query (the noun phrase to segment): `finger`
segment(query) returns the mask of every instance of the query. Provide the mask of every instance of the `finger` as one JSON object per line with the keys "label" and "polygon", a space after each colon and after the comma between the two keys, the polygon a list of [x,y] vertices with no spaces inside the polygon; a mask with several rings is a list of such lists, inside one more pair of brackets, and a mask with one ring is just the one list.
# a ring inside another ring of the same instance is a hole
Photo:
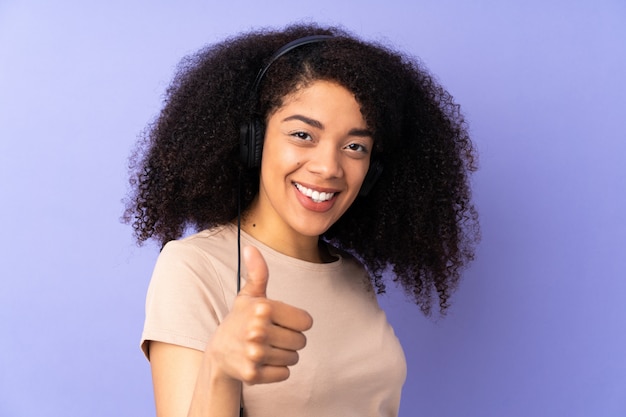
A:
{"label": "finger", "polygon": [[273,348],[267,353],[264,363],[265,366],[292,366],[298,363],[299,359],[299,353],[294,351],[281,349]]}
{"label": "finger", "polygon": [[238,294],[253,297],[266,297],[267,281],[268,281],[269,273],[266,262],[257,248],[250,246],[243,247],[243,256],[247,271],[246,283]]}
{"label": "finger", "polygon": [[263,366],[271,365],[272,366],[290,366],[295,364],[298,362],[299,356],[298,352],[291,350],[275,348],[275,347],[252,344],[246,347],[244,363],[249,367],[256,369],[259,369]]}
{"label": "finger", "polygon": [[280,326],[272,326],[268,331],[267,342],[271,347],[279,349],[294,351],[302,349],[306,346],[306,336],[302,333],[298,331],[294,331]]}
{"label": "finger", "polygon": [[272,309],[270,318],[273,323],[288,329],[293,330],[298,332],[302,332],[310,329],[313,324],[313,320],[309,313],[304,310],[298,308],[278,301],[271,301]]}
{"label": "finger", "polygon": [[271,383],[283,381],[289,378],[290,372],[289,368],[285,366],[277,366],[267,365],[265,366],[249,368],[251,369],[241,375],[241,380],[245,383],[249,385]]}

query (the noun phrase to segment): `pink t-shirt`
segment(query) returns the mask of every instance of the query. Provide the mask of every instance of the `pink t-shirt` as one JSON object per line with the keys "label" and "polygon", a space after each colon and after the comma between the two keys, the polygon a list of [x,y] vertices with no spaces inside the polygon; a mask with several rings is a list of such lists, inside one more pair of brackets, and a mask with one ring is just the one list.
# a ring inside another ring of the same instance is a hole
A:
{"label": "pink t-shirt", "polygon": [[[330,248],[337,260],[331,263],[311,263],[283,255],[242,232],[242,246],[253,245],[261,251],[269,267],[268,297],[306,310],[313,318],[313,327],[306,332],[307,346],[301,350],[299,363],[291,368],[290,378],[283,382],[250,386],[244,384],[243,399],[246,416],[257,417],[296,416],[301,417],[356,416],[397,416],[402,388],[406,375],[406,363],[402,348],[378,303],[368,276],[361,264],[348,254]],[[237,228],[232,225],[225,225],[167,244],[158,258],[147,295],[145,324],[142,336],[142,349],[149,355],[147,341],[153,340],[179,345],[204,351],[216,328],[228,313],[236,296],[237,246]],[[242,263],[242,287],[245,283],[246,270]]]}

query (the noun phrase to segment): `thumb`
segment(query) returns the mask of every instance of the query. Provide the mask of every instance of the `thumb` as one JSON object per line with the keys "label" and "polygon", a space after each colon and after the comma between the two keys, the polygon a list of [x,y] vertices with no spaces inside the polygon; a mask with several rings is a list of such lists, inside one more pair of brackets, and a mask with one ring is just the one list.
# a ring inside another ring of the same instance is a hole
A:
{"label": "thumb", "polygon": [[263,257],[257,248],[250,246],[243,247],[243,257],[247,272],[246,284],[244,285],[239,294],[254,297],[266,297],[266,290],[269,273],[267,265]]}

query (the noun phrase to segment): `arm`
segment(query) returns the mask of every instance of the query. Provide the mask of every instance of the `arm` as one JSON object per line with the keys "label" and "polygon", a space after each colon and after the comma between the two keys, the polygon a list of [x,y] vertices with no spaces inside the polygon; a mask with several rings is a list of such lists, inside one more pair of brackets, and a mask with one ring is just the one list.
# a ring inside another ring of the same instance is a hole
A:
{"label": "arm", "polygon": [[157,414],[158,417],[212,416],[219,417],[235,417],[239,415],[241,385],[239,381],[226,378],[220,378],[217,372],[212,372],[210,361],[207,354],[197,350],[159,342],[150,342],[150,357]]}
{"label": "arm", "polygon": [[312,318],[304,311],[280,302],[267,299],[265,292],[268,276],[267,266],[257,249],[244,248],[244,257],[248,270],[248,280],[235,300],[232,310],[219,326],[205,352],[161,342],[150,342],[149,348],[157,413],[157,417],[235,417],[239,415],[241,392],[241,382],[252,384],[277,382],[289,378],[289,367],[298,362],[298,351],[306,345],[306,339],[303,333],[312,326]]}

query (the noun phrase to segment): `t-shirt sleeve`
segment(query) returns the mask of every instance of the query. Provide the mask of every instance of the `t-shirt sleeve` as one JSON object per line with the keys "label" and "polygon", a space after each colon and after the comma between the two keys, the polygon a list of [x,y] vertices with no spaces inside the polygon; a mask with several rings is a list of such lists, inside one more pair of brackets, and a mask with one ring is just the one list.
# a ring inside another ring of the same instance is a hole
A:
{"label": "t-shirt sleeve", "polygon": [[208,256],[196,247],[183,241],[172,241],[165,245],[158,258],[151,279],[146,297],[145,320],[141,341],[141,348],[149,360],[149,341],[158,341],[182,346],[204,351],[210,338],[214,333],[223,315],[228,309],[220,279]]}

